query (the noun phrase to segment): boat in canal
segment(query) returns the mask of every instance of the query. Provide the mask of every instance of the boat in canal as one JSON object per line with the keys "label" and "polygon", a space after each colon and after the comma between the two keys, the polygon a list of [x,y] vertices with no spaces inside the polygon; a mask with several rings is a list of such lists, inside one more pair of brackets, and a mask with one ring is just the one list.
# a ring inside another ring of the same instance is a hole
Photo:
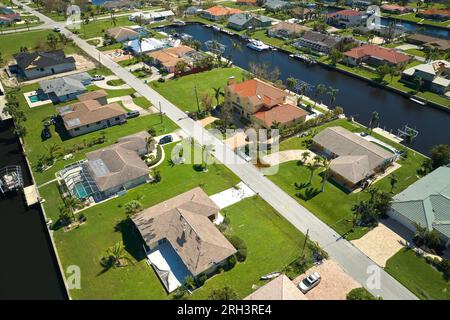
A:
{"label": "boat in canal", "polygon": [[299,60],[309,64],[316,64],[317,62],[309,57],[305,55],[297,54],[290,54],[289,56],[291,57]]}
{"label": "boat in canal", "polygon": [[250,39],[247,45],[247,47],[248,47],[254,50],[258,51],[262,51],[270,49],[270,46],[269,46],[265,44],[261,41],[253,39]]}

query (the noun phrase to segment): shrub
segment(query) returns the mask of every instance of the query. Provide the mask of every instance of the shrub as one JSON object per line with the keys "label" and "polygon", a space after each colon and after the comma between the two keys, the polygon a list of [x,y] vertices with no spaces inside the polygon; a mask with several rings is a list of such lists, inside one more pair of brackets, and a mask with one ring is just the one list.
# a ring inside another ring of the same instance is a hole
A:
{"label": "shrub", "polygon": [[357,288],[350,291],[346,296],[347,300],[377,300],[377,298],[364,288],[362,286],[361,288]]}
{"label": "shrub", "polygon": [[130,216],[141,211],[143,208],[142,204],[140,202],[136,200],[133,200],[125,204],[125,213],[129,216]]}
{"label": "shrub", "polygon": [[198,285],[201,286],[205,283],[207,279],[207,275],[205,274],[203,274],[199,276],[198,279]]}
{"label": "shrub", "polygon": [[229,257],[228,260],[228,267],[229,269],[233,268],[236,264],[237,263],[237,259],[235,255],[233,255]]}
{"label": "shrub", "polygon": [[231,244],[235,247],[237,251],[236,255],[237,261],[242,262],[246,260],[247,254],[247,247],[244,241],[240,238],[234,235],[228,235],[227,238]]}

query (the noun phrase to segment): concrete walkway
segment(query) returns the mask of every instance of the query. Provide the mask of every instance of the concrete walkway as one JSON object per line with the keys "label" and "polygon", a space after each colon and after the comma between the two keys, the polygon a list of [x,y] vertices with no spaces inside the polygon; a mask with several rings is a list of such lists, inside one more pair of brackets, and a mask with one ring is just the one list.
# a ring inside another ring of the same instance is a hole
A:
{"label": "concrete walkway", "polygon": [[[239,157],[221,141],[210,134],[199,124],[187,117],[185,113],[157,92],[141,81],[101,52],[76,35],[64,28],[64,24],[58,23],[27,6],[23,6],[26,10],[36,15],[45,21],[62,27],[61,32],[72,39],[75,43],[90,56],[101,63],[155,105],[161,104],[162,112],[181,127],[185,132],[203,145],[212,145],[214,149],[213,155],[233,172],[262,198],[302,233],[309,231],[309,235],[312,240],[317,241],[322,248],[327,251],[332,259],[337,262],[342,269],[353,277],[360,285],[365,286],[373,295],[380,295],[387,300],[395,299],[410,300],[417,300],[416,296],[385,271],[379,267],[362,252],[324,223],[266,177],[254,166]],[[374,288],[368,285],[371,274],[378,273],[381,284],[379,288]],[[11,0],[18,4],[19,0]]]}
{"label": "concrete walkway", "polygon": [[133,98],[131,96],[127,95],[128,96],[124,96],[112,98],[108,99],[108,103],[111,103],[121,101],[124,107],[129,110],[134,111],[139,111],[139,112],[141,116],[150,114],[155,112],[151,112],[139,106],[133,102]]}
{"label": "concrete walkway", "polygon": [[246,198],[254,196],[255,192],[251,189],[244,183],[240,181],[236,186],[216,194],[210,196],[210,199],[221,209],[225,208],[238,202]]}

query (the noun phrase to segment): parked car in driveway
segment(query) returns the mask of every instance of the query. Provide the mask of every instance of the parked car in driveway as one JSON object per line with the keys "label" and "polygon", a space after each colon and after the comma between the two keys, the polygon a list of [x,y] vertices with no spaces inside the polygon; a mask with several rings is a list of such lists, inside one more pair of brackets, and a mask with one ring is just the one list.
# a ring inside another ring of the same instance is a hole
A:
{"label": "parked car in driveway", "polygon": [[95,81],[100,81],[105,79],[105,77],[101,75],[97,75],[97,74],[91,77],[93,78],[90,80]]}
{"label": "parked car in driveway", "polygon": [[318,272],[314,272],[301,281],[298,285],[299,289],[304,293],[306,293],[315,287],[319,284],[321,280],[321,277]]}
{"label": "parked car in driveway", "polygon": [[159,141],[159,143],[160,145],[172,142],[173,141],[173,137],[170,135],[169,135],[162,137]]}
{"label": "parked car in driveway", "polygon": [[137,111],[133,111],[127,112],[126,117],[127,118],[134,118],[139,116],[140,114],[140,112],[136,110]]}
{"label": "parked car in driveway", "polygon": [[55,32],[60,32],[61,30],[61,28],[56,26],[53,28],[54,33]]}

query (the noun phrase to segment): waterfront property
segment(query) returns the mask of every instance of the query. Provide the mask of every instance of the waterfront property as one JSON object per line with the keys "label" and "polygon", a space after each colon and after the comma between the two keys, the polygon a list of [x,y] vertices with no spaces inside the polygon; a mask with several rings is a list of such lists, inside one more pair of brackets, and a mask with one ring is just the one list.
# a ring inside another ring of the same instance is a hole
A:
{"label": "waterfront property", "polygon": [[292,5],[290,2],[281,0],[266,0],[264,4],[264,6],[267,10],[272,11],[276,11],[290,8]]}
{"label": "waterfront property", "polygon": [[272,25],[272,21],[270,18],[260,15],[254,15],[247,13],[240,13],[234,14],[228,19],[228,27],[232,29],[239,30],[243,30],[251,28],[251,29],[268,27]]}
{"label": "waterfront property", "polygon": [[299,24],[282,21],[270,27],[267,31],[268,36],[272,37],[276,37],[287,40],[288,39],[292,39],[297,37],[308,31],[312,29],[310,28]]}
{"label": "waterfront property", "polygon": [[260,127],[269,128],[276,123],[284,127],[290,126],[305,120],[308,113],[294,105],[288,98],[288,93],[268,83],[256,78],[239,83],[233,77],[229,79],[228,84],[225,89],[225,104],[236,113]]}
{"label": "waterfront property", "polygon": [[443,21],[450,20],[450,10],[438,9],[428,9],[424,10],[420,10],[416,15],[419,17],[427,19],[434,20]]}
{"label": "waterfront property", "polygon": [[135,8],[136,4],[137,3],[133,0],[109,0],[102,3],[103,4],[101,5],[109,10],[115,11],[113,10],[131,9]]}
{"label": "waterfront property", "polygon": [[[187,276],[192,276],[197,279],[203,275],[209,276],[226,263],[227,258],[236,253],[236,249],[230,243],[214,225],[213,221],[217,219],[219,214],[219,208],[200,187],[198,187],[144,210],[132,218],[145,243],[147,256],[167,291],[171,292],[184,283]],[[176,256],[171,253],[175,250]]]}
{"label": "waterfront property", "polygon": [[406,82],[414,85],[417,78],[422,79],[423,83],[422,88],[441,95],[447,95],[450,89],[450,62],[443,60],[436,60],[424,64],[420,64],[413,67],[407,69],[403,71],[402,76],[402,80]]}
{"label": "waterfront property", "polygon": [[128,27],[116,27],[107,30],[106,33],[107,36],[113,39],[117,42],[122,42],[131,41],[139,38],[140,37],[140,33]]}
{"label": "waterfront property", "polygon": [[101,201],[118,194],[125,193],[126,191],[151,180],[149,173],[149,169],[145,162],[141,157],[150,153],[155,149],[155,145],[148,142],[149,135],[146,130],[132,135],[119,138],[117,143],[107,147],[86,154],[87,159],[67,166],[56,174],[66,187],[72,196],[91,203]]}
{"label": "waterfront property", "polygon": [[142,39],[135,39],[127,42],[126,45],[135,55],[144,54],[153,51],[168,47],[168,45],[165,41],[154,38],[144,38]]}
{"label": "waterfront property", "polygon": [[201,15],[206,19],[213,21],[218,21],[222,19],[226,19],[235,14],[241,13],[243,12],[239,9],[231,8],[220,6],[216,6],[212,7],[202,11]]}
{"label": "waterfront property", "polygon": [[401,223],[409,229],[415,231],[414,223],[426,228],[429,231],[436,230],[441,236],[448,247],[450,246],[450,166],[444,166],[436,169],[398,194],[394,196],[392,206],[389,215]]}
{"label": "waterfront property", "polygon": [[422,34],[413,34],[406,37],[406,42],[413,44],[422,46],[429,49],[434,48],[442,52],[446,52],[450,50],[450,40],[434,37]]}
{"label": "waterfront property", "polygon": [[386,64],[398,67],[406,66],[409,61],[412,60],[410,56],[399,52],[393,49],[383,47],[375,45],[361,45],[363,46],[356,47],[344,53],[344,62],[349,65],[355,66],[363,64],[374,66],[378,66],[384,64]]}
{"label": "waterfront property", "polygon": [[408,13],[410,12],[413,12],[413,8],[396,4],[383,4],[381,7],[381,11],[384,12],[391,14],[397,14],[395,15]]}
{"label": "waterfront property", "polygon": [[140,12],[136,12],[131,14],[128,18],[131,21],[136,21],[140,20],[142,23],[146,23],[159,22],[169,19],[175,15],[172,10],[167,10],[163,11],[159,11],[146,13]]}
{"label": "waterfront property", "polygon": [[192,68],[196,62],[204,58],[204,54],[201,53],[190,47],[183,45],[181,45],[176,47],[172,47],[155,51],[148,53],[147,56],[153,58],[153,62],[156,66],[165,71],[169,73],[174,73],[178,64],[181,63],[187,67]]}
{"label": "waterfront property", "polygon": [[17,12],[13,12],[15,11],[11,9],[0,5],[0,25],[6,24],[10,24],[21,20],[20,15],[21,14]]}
{"label": "waterfront property", "polygon": [[298,40],[298,41],[292,45],[300,49],[305,48],[310,48],[311,50],[323,53],[328,53],[340,43],[343,39],[341,37],[333,35],[329,35],[314,31],[306,31]]}
{"label": "waterfront property", "polygon": [[395,154],[370,141],[369,141],[358,135],[341,127],[330,127],[322,131],[313,137],[313,149],[318,150],[322,154],[331,159],[330,166],[330,171],[333,178],[341,184],[350,189],[354,189],[379,173],[385,170],[391,163],[397,159]]}
{"label": "waterfront property", "polygon": [[362,24],[367,18],[367,13],[363,11],[354,10],[346,9],[347,10],[342,10],[332,13],[331,13],[326,16],[326,20],[328,24],[343,28],[347,28],[356,26]]}
{"label": "waterfront property", "polygon": [[62,121],[65,129],[68,134],[73,137],[112,126],[124,123],[126,118],[126,111],[117,103],[113,103],[109,104],[105,103],[107,95],[105,91],[101,90],[99,91],[89,92],[79,96],[79,102],[58,108],[58,115]]}
{"label": "waterfront property", "polygon": [[84,72],[54,79],[45,80],[39,81],[40,89],[37,94],[40,95],[40,100],[45,100],[50,99],[54,103],[58,103],[76,99],[80,95],[86,92],[86,86],[91,84],[91,77],[88,73]]}
{"label": "waterfront property", "polygon": [[9,67],[18,73],[16,74],[21,78],[27,79],[27,80],[39,78],[55,74],[71,71],[76,69],[75,60],[73,57],[65,55],[64,51],[59,50],[45,52],[43,51],[25,52],[21,52],[13,55],[16,61],[16,65]]}

